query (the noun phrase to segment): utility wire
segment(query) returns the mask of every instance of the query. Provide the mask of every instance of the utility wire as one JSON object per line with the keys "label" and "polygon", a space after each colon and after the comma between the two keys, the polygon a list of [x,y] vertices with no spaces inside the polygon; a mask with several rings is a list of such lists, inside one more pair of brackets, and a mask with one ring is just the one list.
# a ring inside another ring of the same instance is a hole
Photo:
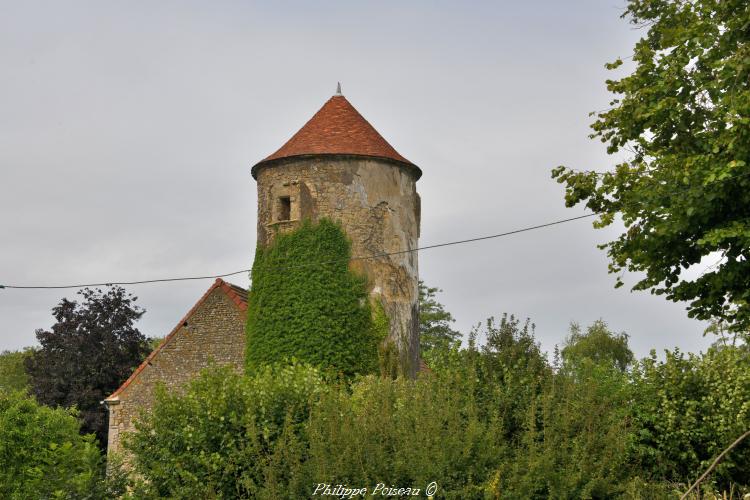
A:
{"label": "utility wire", "polygon": [[[353,257],[349,261],[365,260],[420,251],[430,249],[475,242],[503,237],[525,232],[557,225],[599,215],[607,212],[595,212],[555,221],[496,234],[414,248],[400,251]],[[157,279],[134,281],[108,282],[70,285],[46,286],[6,285],[0,284],[0,289],[67,289],[100,286],[149,284],[154,283],[198,280],[222,278],[250,272],[251,268],[237,271],[214,275],[183,277]],[[340,262],[340,259],[326,262],[317,262],[288,266],[273,266],[278,269],[292,269],[330,264]],[[706,184],[713,184],[728,181],[732,181],[749,176],[750,172],[747,172],[722,179],[718,179]],[[694,186],[689,186],[684,189],[676,189],[673,194],[690,191]]]}
{"label": "utility wire", "polygon": [[[544,228],[599,215],[595,213],[590,213],[582,215],[518,229],[501,233],[419,247],[400,251],[353,257],[349,260],[353,261],[366,260],[421,251],[431,249],[488,240]],[[201,276],[168,278],[134,281],[106,282],[83,284],[48,286],[4,285],[0,285],[0,289],[65,289],[117,285],[131,285],[167,282],[222,278],[250,272],[250,268],[222,274]],[[332,264],[341,260],[333,260],[325,262],[313,262],[305,264],[285,266],[280,269],[291,269]]]}
{"label": "utility wire", "polygon": [[62,289],[79,288],[100,286],[123,285],[149,284],[154,283],[182,281],[197,280],[221,278],[249,272],[251,269],[246,269],[229,273],[223,274],[204,276],[166,278],[146,280],[137,281],[107,282],[83,284],[71,285],[45,286],[31,286],[9,285],[0,285],[0,289]]}

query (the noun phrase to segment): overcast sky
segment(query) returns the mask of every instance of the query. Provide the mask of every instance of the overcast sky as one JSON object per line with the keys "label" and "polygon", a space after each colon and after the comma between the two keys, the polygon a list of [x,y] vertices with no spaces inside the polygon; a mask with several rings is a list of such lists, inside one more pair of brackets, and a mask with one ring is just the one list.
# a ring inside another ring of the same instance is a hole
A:
{"label": "overcast sky", "polygon": [[[348,99],[401,154],[422,168],[422,246],[506,231],[582,214],[582,208],[565,209],[562,187],[550,178],[550,169],[561,164],[580,169],[608,169],[614,163],[600,143],[588,139],[589,112],[608,107],[605,62],[628,55],[639,34],[620,18],[625,3],[621,0],[496,2],[393,1],[243,2],[216,1],[40,2],[0,1],[0,284],[48,285],[218,274],[250,267],[255,246],[256,188],[249,167],[281,146],[332,95],[339,80]],[[605,254],[595,246],[618,235],[616,229],[594,230],[589,219],[500,239],[425,251],[419,255],[420,275],[427,284],[445,289],[440,297],[464,332],[484,318],[506,312],[533,319],[545,350],[563,341],[571,320],[586,324],[603,317],[615,331],[627,331],[637,356],[675,346],[691,351],[705,350],[704,324],[688,319],[683,306],[646,293],[614,289]],[[35,344],[34,330],[52,325],[51,308],[74,290],[32,291],[0,289],[0,351]],[[165,336],[212,282],[208,281],[130,286],[147,312],[138,326],[148,336]],[[246,275],[230,280],[246,287]]]}

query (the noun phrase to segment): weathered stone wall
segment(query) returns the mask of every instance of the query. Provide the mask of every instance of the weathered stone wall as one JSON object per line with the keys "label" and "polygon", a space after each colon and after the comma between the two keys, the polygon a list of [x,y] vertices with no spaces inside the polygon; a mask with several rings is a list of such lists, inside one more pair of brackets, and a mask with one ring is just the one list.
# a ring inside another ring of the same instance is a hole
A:
{"label": "weathered stone wall", "polygon": [[245,315],[221,288],[214,288],[203,301],[131,383],[118,394],[116,400],[108,402],[109,412],[108,453],[123,453],[122,444],[123,433],[133,430],[133,424],[141,409],[148,410],[152,408],[157,384],[162,382],[171,391],[178,391],[212,361],[218,364],[229,364],[242,371],[244,365],[245,335]]}
{"label": "weathered stone wall", "polygon": [[[271,241],[275,234],[293,229],[304,219],[316,220],[324,216],[340,223],[352,241],[352,268],[367,275],[371,296],[380,297],[390,321],[390,339],[395,342],[409,373],[414,375],[418,367],[419,352],[418,321],[418,252],[403,252],[417,248],[420,222],[420,199],[416,189],[416,177],[412,169],[397,162],[361,157],[339,155],[284,159],[259,168],[257,175],[258,195],[258,217],[257,222],[258,244],[264,245]],[[282,220],[283,208],[281,199],[288,197],[291,204],[290,220]],[[364,259],[357,258],[402,251],[398,254]]]}

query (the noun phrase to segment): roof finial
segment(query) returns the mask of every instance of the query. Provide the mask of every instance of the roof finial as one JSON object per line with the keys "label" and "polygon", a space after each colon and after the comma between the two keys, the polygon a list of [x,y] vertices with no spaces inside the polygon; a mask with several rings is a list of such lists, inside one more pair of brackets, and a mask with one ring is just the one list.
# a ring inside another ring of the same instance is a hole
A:
{"label": "roof finial", "polygon": [[333,95],[338,96],[343,96],[341,88],[341,83],[339,82],[337,82],[337,89],[335,94]]}

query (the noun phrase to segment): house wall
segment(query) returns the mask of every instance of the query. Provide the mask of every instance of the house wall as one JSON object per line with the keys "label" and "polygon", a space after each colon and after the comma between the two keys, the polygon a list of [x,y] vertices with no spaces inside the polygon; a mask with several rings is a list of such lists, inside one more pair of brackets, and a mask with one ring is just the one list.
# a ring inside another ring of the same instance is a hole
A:
{"label": "house wall", "polygon": [[[258,205],[257,233],[259,246],[268,244],[277,233],[291,230],[304,219],[317,220],[324,217],[340,222],[352,242],[352,253],[354,257],[400,252],[417,248],[420,222],[420,199],[416,189],[416,177],[414,169],[396,162],[362,157],[337,155],[284,159],[262,167],[257,171]],[[419,355],[418,290],[418,252],[408,252],[352,261],[351,268],[367,274],[371,296],[380,298],[390,321],[390,339],[395,342],[408,371],[414,376],[418,366]],[[291,220],[279,220],[280,197],[289,197],[291,201]]]}
{"label": "house wall", "polygon": [[244,367],[245,333],[245,315],[219,287],[213,289],[203,301],[145,367],[117,397],[116,401],[108,401],[109,413],[108,452],[126,455],[122,447],[122,435],[134,429],[133,425],[141,410],[147,411],[152,408],[157,384],[162,381],[170,391],[178,391],[212,361],[218,364],[229,364],[241,371]]}

